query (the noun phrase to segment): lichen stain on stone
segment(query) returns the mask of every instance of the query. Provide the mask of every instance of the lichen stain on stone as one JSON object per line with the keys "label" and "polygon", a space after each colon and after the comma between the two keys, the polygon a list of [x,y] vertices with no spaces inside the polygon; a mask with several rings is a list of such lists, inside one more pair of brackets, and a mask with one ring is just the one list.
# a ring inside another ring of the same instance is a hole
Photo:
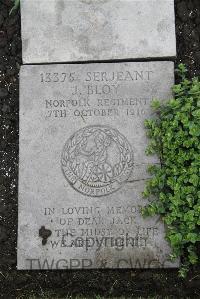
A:
{"label": "lichen stain on stone", "polygon": [[94,259],[94,263],[100,268],[108,268],[110,263],[112,262],[113,252],[113,248],[109,248],[107,247],[105,248],[101,248],[100,250],[96,250]]}
{"label": "lichen stain on stone", "polygon": [[139,43],[140,43],[140,46],[144,48],[148,47],[148,43],[147,39],[141,39]]}
{"label": "lichen stain on stone", "polygon": [[82,3],[90,5],[91,4],[103,4],[108,2],[111,0],[80,0],[81,3],[82,1]]}
{"label": "lichen stain on stone", "polygon": [[159,33],[160,34],[167,34],[165,33],[170,31],[170,23],[168,19],[166,18],[164,19],[157,24],[157,30]]}
{"label": "lichen stain on stone", "polygon": [[83,20],[83,24],[78,27],[82,29],[77,30],[73,39],[75,42],[75,47],[79,49],[79,52],[84,54],[93,56],[96,59],[102,55],[111,51],[113,46],[115,42],[115,36],[111,25],[108,20],[111,18],[110,13],[109,13],[100,7],[94,6],[96,7],[91,7],[88,11],[84,11],[80,16],[80,19]]}
{"label": "lichen stain on stone", "polygon": [[56,8],[55,6],[56,16],[56,25],[62,25],[62,15],[65,8],[65,4],[64,0],[60,0],[56,2]]}
{"label": "lichen stain on stone", "polygon": [[47,239],[52,235],[52,231],[48,229],[45,228],[45,226],[41,226],[41,228],[39,230],[39,237],[43,238],[42,239],[42,244],[43,246],[47,244]]}
{"label": "lichen stain on stone", "polygon": [[29,43],[29,39],[27,38],[25,39],[23,39],[22,42],[23,52],[25,53],[27,51]]}

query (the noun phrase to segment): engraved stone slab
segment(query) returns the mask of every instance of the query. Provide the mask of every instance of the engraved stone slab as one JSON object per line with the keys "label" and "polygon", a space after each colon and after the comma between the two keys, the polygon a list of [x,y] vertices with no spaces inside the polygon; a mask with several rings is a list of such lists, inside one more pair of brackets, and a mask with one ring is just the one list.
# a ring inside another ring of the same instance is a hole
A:
{"label": "engraved stone slab", "polygon": [[22,66],[20,76],[20,152],[19,175],[19,217],[18,240],[18,269],[65,269],[88,268],[139,268],[178,267],[178,262],[172,264],[168,259],[170,248],[164,237],[164,227],[158,218],[143,219],[140,213],[141,207],[147,203],[141,196],[148,175],[146,169],[149,163],[159,163],[156,157],[148,157],[144,154],[147,143],[143,120],[151,116],[150,101],[154,98],[166,99],[171,97],[171,87],[174,81],[174,66],[172,62],[130,62],[128,63],[72,64]]}
{"label": "engraved stone slab", "polygon": [[75,0],[21,0],[22,35],[23,51],[23,62],[27,64],[36,63],[82,61],[97,60],[126,59],[172,57],[176,56],[175,26],[174,15],[174,0]]}

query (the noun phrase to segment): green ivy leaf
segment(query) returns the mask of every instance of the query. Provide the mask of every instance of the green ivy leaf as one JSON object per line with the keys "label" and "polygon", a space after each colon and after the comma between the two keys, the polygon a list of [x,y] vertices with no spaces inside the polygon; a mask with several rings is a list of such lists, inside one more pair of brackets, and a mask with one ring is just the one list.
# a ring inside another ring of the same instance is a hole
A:
{"label": "green ivy leaf", "polygon": [[199,176],[195,174],[192,174],[189,179],[189,182],[193,184],[194,186],[198,186],[199,182]]}
{"label": "green ivy leaf", "polygon": [[200,136],[200,126],[194,123],[190,123],[189,127],[189,131],[190,135],[195,136]]}

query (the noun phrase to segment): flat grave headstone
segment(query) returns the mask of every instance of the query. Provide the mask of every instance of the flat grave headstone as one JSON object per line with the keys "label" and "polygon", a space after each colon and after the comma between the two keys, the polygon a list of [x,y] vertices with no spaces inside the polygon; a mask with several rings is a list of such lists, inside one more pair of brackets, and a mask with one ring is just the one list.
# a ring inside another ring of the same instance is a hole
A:
{"label": "flat grave headstone", "polygon": [[20,129],[19,186],[18,255],[18,269],[65,269],[88,268],[155,268],[176,267],[179,262],[171,263],[169,259],[170,248],[164,237],[164,226],[158,217],[143,219],[140,213],[141,207],[147,203],[140,195],[149,176],[146,170],[148,164],[159,163],[156,157],[145,156],[147,141],[144,125],[144,119],[151,117],[150,103],[152,98],[167,99],[171,97],[171,87],[174,82],[174,64],[170,62],[130,62],[126,63],[35,65],[22,66],[20,76]]}
{"label": "flat grave headstone", "polygon": [[23,64],[38,63],[64,62],[77,61],[105,60],[171,57],[176,56],[175,23],[174,12],[174,0],[71,0],[21,0],[22,36]]}

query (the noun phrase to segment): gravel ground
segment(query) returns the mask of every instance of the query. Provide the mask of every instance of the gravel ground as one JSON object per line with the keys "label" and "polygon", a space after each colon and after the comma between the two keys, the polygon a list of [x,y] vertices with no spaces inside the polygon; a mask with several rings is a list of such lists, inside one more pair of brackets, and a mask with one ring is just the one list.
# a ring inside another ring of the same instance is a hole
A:
{"label": "gravel ground", "polygon": [[[97,295],[116,297],[122,296],[135,298],[141,296],[143,297],[159,295],[161,299],[165,296],[171,296],[168,298],[200,298],[200,268],[192,269],[186,279],[177,278],[177,270],[140,270],[136,271],[132,270],[106,270],[53,271],[34,272],[26,271],[21,272],[16,271],[16,248],[17,226],[17,192],[18,168],[18,76],[21,60],[20,17],[19,12],[15,12],[9,17],[9,12],[12,6],[12,0],[0,0],[0,120],[1,124],[0,129],[0,156],[1,160],[0,169],[1,174],[0,177],[0,294],[1,298],[30,298],[25,294],[37,294],[42,297],[46,292],[56,293],[58,296],[75,295],[79,294],[88,298]],[[200,0],[175,0],[176,6],[176,16],[177,50],[178,54],[176,64],[182,62],[186,64],[189,70],[189,77],[200,75]],[[52,294],[50,297],[54,298]]]}

